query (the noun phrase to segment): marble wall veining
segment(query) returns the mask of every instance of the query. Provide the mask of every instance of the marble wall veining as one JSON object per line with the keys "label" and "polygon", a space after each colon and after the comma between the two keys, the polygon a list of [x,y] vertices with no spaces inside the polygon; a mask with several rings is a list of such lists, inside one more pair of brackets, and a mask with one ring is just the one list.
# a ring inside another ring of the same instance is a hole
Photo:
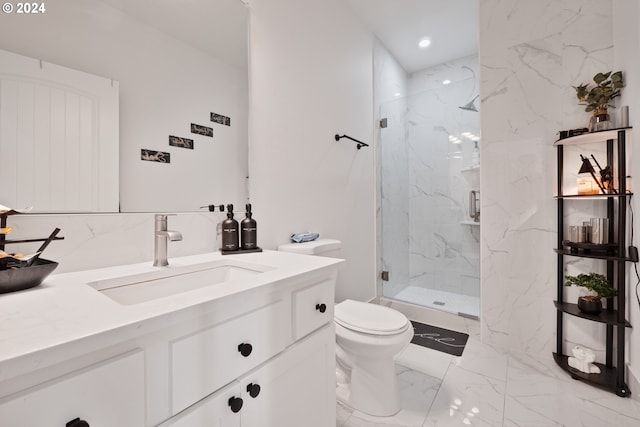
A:
{"label": "marble wall veining", "polygon": [[[557,138],[556,131],[586,126],[589,117],[577,103],[573,86],[589,80],[598,72],[612,69],[612,1],[574,0],[551,1],[501,0],[480,0],[480,47],[482,155],[482,207],[481,276],[482,280],[481,311],[483,341],[501,348],[543,355],[550,358],[555,348],[555,327],[556,311],[552,302],[556,294],[556,257],[552,249],[556,242],[555,173],[555,154],[552,144]],[[566,319],[568,346],[578,343],[598,350],[598,358],[602,357],[602,326],[576,319]]]}

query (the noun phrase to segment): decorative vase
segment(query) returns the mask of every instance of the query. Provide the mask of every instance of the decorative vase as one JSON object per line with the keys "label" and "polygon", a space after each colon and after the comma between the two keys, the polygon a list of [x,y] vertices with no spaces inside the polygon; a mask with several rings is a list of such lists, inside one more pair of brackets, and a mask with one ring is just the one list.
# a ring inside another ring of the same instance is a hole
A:
{"label": "decorative vase", "polygon": [[611,128],[611,123],[609,114],[607,109],[596,109],[593,114],[590,120],[589,127],[589,131],[592,132],[607,130]]}
{"label": "decorative vase", "polygon": [[602,304],[601,299],[598,298],[596,299],[584,297],[578,297],[578,306],[579,310],[585,313],[592,314],[598,314],[602,312]]}

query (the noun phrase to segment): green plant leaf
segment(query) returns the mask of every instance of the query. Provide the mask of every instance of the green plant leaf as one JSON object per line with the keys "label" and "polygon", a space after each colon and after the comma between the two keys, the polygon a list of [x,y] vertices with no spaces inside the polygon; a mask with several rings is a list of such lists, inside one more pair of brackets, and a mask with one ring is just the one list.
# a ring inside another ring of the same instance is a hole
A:
{"label": "green plant leaf", "polygon": [[565,275],[565,280],[566,278],[565,286],[576,286],[583,287],[589,290],[596,292],[600,297],[609,298],[616,296],[617,291],[608,281],[605,276],[597,273],[591,273],[587,274],[580,274],[576,276]]}
{"label": "green plant leaf", "polygon": [[611,80],[615,83],[622,83],[623,81],[622,77],[622,73],[623,72],[619,71],[614,73],[611,75]]}
{"label": "green plant leaf", "polygon": [[608,72],[605,74],[601,73],[597,73],[593,78],[594,82],[599,85],[608,78],[611,73],[612,72]]}

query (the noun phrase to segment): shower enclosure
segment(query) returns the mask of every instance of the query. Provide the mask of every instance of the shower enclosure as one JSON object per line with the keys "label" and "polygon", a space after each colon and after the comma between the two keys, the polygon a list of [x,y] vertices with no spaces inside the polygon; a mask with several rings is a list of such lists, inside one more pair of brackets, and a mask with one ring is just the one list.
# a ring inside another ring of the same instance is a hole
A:
{"label": "shower enclosure", "polygon": [[382,269],[387,273],[381,290],[384,297],[478,319],[479,315],[480,282],[479,275],[479,245],[480,231],[479,190],[480,162],[478,148],[480,144],[479,117],[477,106],[476,74],[472,67],[478,62],[456,63],[459,78],[445,85],[431,73],[411,76],[408,87],[411,94],[380,105],[380,118],[386,118],[387,127],[380,130],[381,256]]}

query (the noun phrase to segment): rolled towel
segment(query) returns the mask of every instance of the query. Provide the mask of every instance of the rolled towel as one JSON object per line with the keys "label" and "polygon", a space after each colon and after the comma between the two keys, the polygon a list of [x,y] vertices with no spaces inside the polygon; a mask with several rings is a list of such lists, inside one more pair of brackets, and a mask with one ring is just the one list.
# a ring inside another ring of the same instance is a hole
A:
{"label": "rolled towel", "polygon": [[299,243],[311,241],[315,240],[319,238],[319,233],[314,233],[306,232],[304,233],[295,233],[290,236],[291,240],[294,242]]}

